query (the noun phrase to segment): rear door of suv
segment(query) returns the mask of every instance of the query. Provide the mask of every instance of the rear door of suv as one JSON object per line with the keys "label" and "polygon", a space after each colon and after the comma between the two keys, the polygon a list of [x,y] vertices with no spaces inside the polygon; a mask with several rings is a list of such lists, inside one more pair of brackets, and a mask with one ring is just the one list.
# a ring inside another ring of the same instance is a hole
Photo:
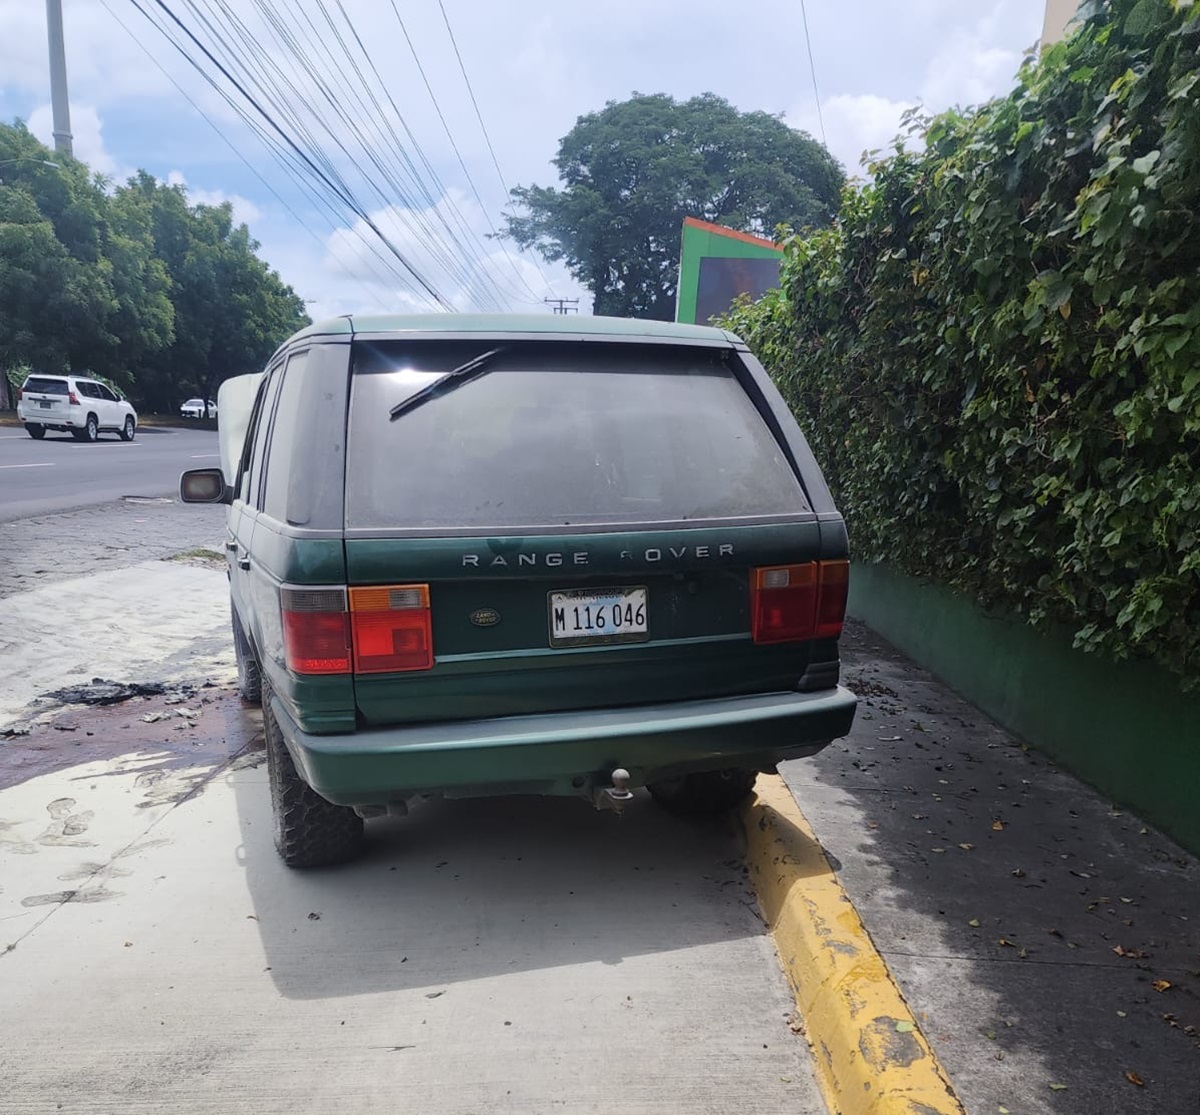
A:
{"label": "rear door of suv", "polygon": [[[820,522],[762,389],[731,347],[594,342],[509,341],[356,340],[349,412],[345,508],[347,566],[358,713],[369,724],[480,717],[795,690],[813,664],[834,662],[846,578],[844,529]],[[456,368],[466,372],[414,406],[404,401]]]}
{"label": "rear door of suv", "polygon": [[65,377],[31,376],[26,381],[22,389],[22,399],[26,421],[34,423],[60,424],[65,422],[69,415],[69,402],[70,387],[69,382]]}

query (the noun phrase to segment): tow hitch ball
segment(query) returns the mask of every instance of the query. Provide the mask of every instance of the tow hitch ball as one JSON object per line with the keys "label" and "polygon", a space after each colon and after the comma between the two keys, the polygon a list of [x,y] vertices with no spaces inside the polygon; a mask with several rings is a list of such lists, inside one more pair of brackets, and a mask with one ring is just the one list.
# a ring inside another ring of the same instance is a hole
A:
{"label": "tow hitch ball", "polygon": [[594,801],[597,809],[610,809],[618,814],[622,813],[626,802],[633,798],[633,793],[629,788],[630,776],[629,772],[623,768],[616,768],[611,775],[612,786],[606,787],[597,787],[594,792]]}

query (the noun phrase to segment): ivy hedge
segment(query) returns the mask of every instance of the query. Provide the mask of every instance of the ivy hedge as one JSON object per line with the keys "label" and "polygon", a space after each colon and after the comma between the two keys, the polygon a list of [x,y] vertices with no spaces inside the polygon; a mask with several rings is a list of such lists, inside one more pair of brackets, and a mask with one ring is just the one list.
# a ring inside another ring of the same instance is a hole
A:
{"label": "ivy hedge", "polygon": [[786,239],[781,291],[735,307],[725,324],[745,338],[769,367],[806,429],[846,515],[855,556],[940,581],[1038,623],[1071,624],[1078,648],[1152,658],[1191,686],[1200,682],[1200,46],[1200,3],[1163,0],[1093,0],[1081,6],[1077,31],[1022,67],[1012,94],[974,109],[908,119],[908,137],[870,165],[872,181],[847,186],[834,227]]}

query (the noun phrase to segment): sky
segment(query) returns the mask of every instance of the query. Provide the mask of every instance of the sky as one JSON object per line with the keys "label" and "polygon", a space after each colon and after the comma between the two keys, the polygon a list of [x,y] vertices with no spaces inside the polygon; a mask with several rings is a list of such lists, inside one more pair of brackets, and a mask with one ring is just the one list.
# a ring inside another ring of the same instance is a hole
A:
{"label": "sky", "polygon": [[[74,154],[117,183],[142,168],[163,181],[185,185],[191,202],[228,202],[261,245],[260,253],[305,300],[314,319],[358,310],[495,309],[548,312],[544,297],[579,298],[586,313],[588,294],[562,268],[492,238],[508,202],[506,186],[557,184],[553,160],[559,140],[582,115],[637,93],[667,93],[679,99],[713,91],[744,111],[769,111],[824,141],[850,174],[861,174],[861,152],[889,144],[906,109],[919,104],[932,112],[1008,93],[1023,55],[1040,38],[1045,0],[806,0],[813,66],[806,50],[802,6],[795,0],[608,0],[603,4],[550,4],[537,0],[184,0],[63,0]],[[225,44],[235,41],[219,21],[234,16],[261,54],[242,82],[282,73],[300,93],[263,106],[290,136],[307,127],[349,185],[363,216],[315,202],[229,106],[146,18],[139,6],[166,22],[165,7],[203,39],[205,19]],[[22,119],[42,141],[52,144],[44,4],[30,0],[0,0],[0,120]],[[323,18],[327,13],[348,48],[325,84],[342,83],[329,99],[263,18],[284,12],[294,42],[307,33],[316,48],[339,49]],[[327,132],[304,105],[311,104],[334,126]],[[392,248],[383,248],[370,226],[384,233]]]}

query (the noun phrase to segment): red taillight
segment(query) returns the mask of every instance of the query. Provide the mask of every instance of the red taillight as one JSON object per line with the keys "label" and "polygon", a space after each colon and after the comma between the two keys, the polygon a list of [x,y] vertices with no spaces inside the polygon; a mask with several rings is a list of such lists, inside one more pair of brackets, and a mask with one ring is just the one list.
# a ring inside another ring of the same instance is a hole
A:
{"label": "red taillight", "polygon": [[296,673],[309,674],[336,674],[349,673],[351,668],[350,618],[346,610],[346,594],[343,588],[326,588],[312,589],[283,587],[280,592],[284,648],[288,668]]}
{"label": "red taillight", "polygon": [[817,638],[837,638],[842,632],[847,603],[849,579],[849,562],[845,560],[821,561],[819,577],[820,590],[815,634]]}
{"label": "red taillight", "polygon": [[74,391],[70,391],[68,396],[70,405],[80,405],[79,399]]}
{"label": "red taillight", "polygon": [[754,569],[752,573],[751,612],[753,640],[759,644],[837,637],[842,631],[848,586],[848,561],[839,560]]}
{"label": "red taillight", "polygon": [[373,587],[357,587],[349,589],[350,599],[354,671],[358,674],[426,670],[433,667],[431,615],[428,584]]}

